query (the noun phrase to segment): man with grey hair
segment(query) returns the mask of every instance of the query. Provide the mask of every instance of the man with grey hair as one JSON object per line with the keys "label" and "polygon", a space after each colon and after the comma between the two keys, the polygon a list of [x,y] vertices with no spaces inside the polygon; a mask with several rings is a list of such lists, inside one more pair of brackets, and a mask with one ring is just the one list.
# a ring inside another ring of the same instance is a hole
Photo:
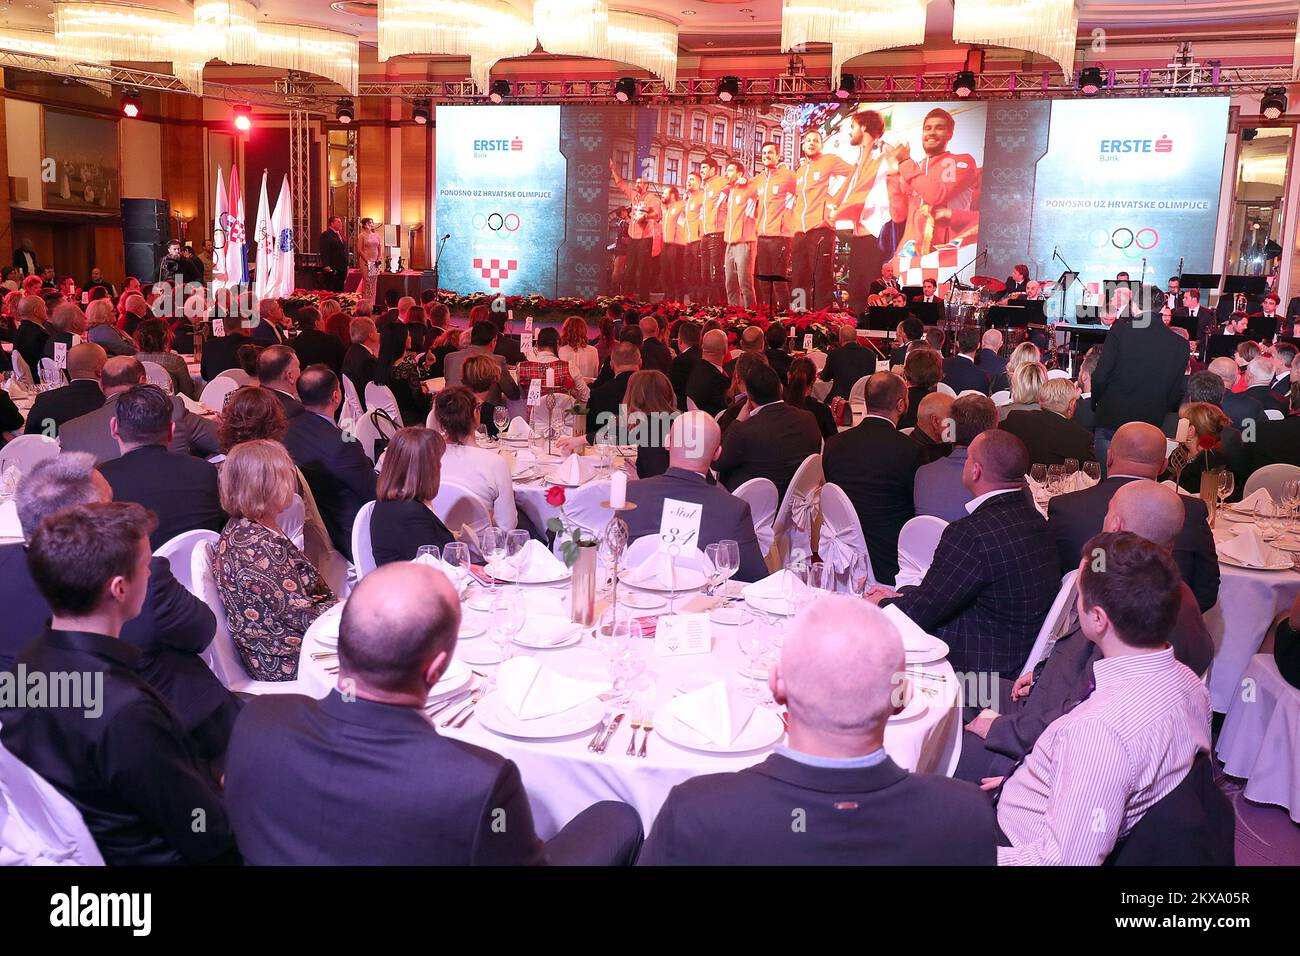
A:
{"label": "man with grey hair", "polygon": [[825,596],[799,614],[768,679],[774,699],[789,710],[788,740],[763,762],[738,772],[697,776],[673,788],[658,815],[639,859],[642,865],[992,865],[995,855],[996,833],[991,805],[973,786],[937,775],[911,773],[894,762],[884,748],[885,725],[915,691],[908,685],[902,641],[889,619],[879,609],[846,596]]}
{"label": "man with grey hair", "polygon": [[[985,778],[1006,775],[1031,749],[1046,726],[1088,695],[1093,679],[1093,663],[1101,657],[1100,648],[1086,639],[1079,628],[1076,609],[1064,634],[1057,640],[1046,660],[1033,662],[1012,685],[1008,703],[997,712],[987,711],[968,723],[956,776],[978,784]],[[1130,531],[1170,552],[1184,525],[1185,513],[1178,494],[1154,481],[1144,480],[1126,483],[1111,498],[1102,531]],[[1200,675],[1208,669],[1215,649],[1192,590],[1182,581],[1180,607],[1170,638],[1177,659]]]}
{"label": "man with grey hair", "polygon": [[[214,637],[216,621],[210,609],[178,582],[166,557],[152,557],[146,597],[140,615],[124,624],[120,639],[142,653],[138,672],[168,701],[197,750],[206,759],[220,761],[239,706],[238,701],[224,688],[200,656]],[[43,519],[66,507],[112,501],[112,491],[90,454],[67,452],[34,465],[21,479],[14,498],[25,541],[0,546],[0,604],[6,611],[0,618],[0,671],[11,670],[19,652],[42,633],[51,616],[50,607],[35,585],[27,564],[26,545]]]}
{"label": "man with grey hair", "polygon": [[528,799],[516,764],[491,751],[439,734],[426,714],[429,692],[453,661],[461,617],[460,603],[453,585],[435,568],[401,561],[380,567],[357,584],[344,608],[339,629],[339,686],[322,700],[293,695],[264,695],[249,703],[235,728],[226,775],[226,799],[231,822],[246,862],[256,865],[425,865],[630,864],[634,859],[642,837],[638,814],[625,804],[607,800],[583,811],[547,845],[538,840]]}
{"label": "man with grey hair", "polygon": [[728,405],[727,394],[731,379],[724,367],[727,353],[727,334],[719,329],[714,329],[704,334],[701,344],[701,358],[692,369],[687,381],[686,392],[688,403],[693,401],[696,408],[714,417]]}
{"label": "man with grey hair", "polygon": [[989,329],[984,334],[981,341],[981,346],[975,358],[975,364],[988,375],[991,383],[997,379],[1006,369],[1007,359],[1001,355],[1004,339],[1002,332],[997,329]]}
{"label": "man with grey hair", "polygon": [[1245,422],[1252,422],[1257,427],[1264,419],[1264,407],[1258,399],[1233,390],[1239,376],[1239,371],[1235,359],[1225,356],[1221,356],[1211,360],[1206,370],[1216,376],[1223,384],[1223,391],[1221,401],[1215,401],[1238,429],[1245,427]]}
{"label": "man with grey hair", "polygon": [[377,362],[380,339],[375,320],[365,317],[355,317],[349,324],[349,338],[351,343],[345,353],[342,369],[344,376],[353,384],[364,411],[365,407],[365,387],[373,378]]}
{"label": "man with grey hair", "polygon": [[1071,420],[1080,394],[1078,387],[1067,378],[1049,378],[1038,390],[1038,409],[1025,409],[1010,411],[1001,425],[1002,429],[1020,438],[1027,448],[1031,464],[1062,464],[1069,458],[1081,463],[1095,459],[1093,437],[1090,431]]}
{"label": "man with grey hair", "polygon": [[954,397],[943,392],[936,391],[925,395],[918,404],[915,425],[911,433],[911,438],[923,447],[922,462],[927,464],[947,455],[952,451],[951,425],[951,413]]}
{"label": "man with grey hair", "polygon": [[25,295],[18,300],[14,313],[17,324],[13,335],[14,351],[23,357],[34,377],[38,374],[39,364],[51,335],[46,327],[48,313],[44,300],[34,295]]}
{"label": "man with grey hair", "polygon": [[932,515],[950,523],[966,517],[965,504],[971,500],[971,494],[963,482],[962,476],[970,444],[980,433],[998,427],[998,409],[986,395],[963,395],[954,400],[950,410],[953,446],[950,454],[922,466],[916,470],[913,488],[913,496],[916,515]]}
{"label": "man with grey hair", "polygon": [[849,325],[841,325],[838,332],[838,346],[827,354],[825,364],[818,374],[819,380],[831,382],[832,386],[827,399],[836,398],[849,399],[853,387],[856,382],[874,373],[877,366],[877,352],[874,347],[859,342],[856,327]]}
{"label": "man with grey hair", "polygon": [[660,337],[660,326],[654,316],[645,316],[639,320],[638,326],[642,334],[641,355],[641,368],[662,371],[666,376],[670,373],[674,359],[668,347]]}
{"label": "man with grey hair", "polygon": [[1246,387],[1241,394],[1259,401],[1266,413],[1272,411],[1284,416],[1290,411],[1287,404],[1271,391],[1272,386],[1274,367],[1272,359],[1260,354],[1248,363],[1245,370]]}
{"label": "man with grey hair", "polygon": [[1300,380],[1300,375],[1292,375],[1300,355],[1300,349],[1295,345],[1286,341],[1281,341],[1274,346],[1274,377],[1270,387],[1275,396],[1282,401],[1287,402],[1292,382]]}

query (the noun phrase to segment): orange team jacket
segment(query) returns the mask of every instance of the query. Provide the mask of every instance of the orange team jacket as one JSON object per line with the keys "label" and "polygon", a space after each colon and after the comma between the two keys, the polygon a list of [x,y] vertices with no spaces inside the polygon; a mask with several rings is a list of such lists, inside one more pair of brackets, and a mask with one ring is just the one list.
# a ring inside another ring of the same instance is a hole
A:
{"label": "orange team jacket", "polygon": [[687,243],[686,200],[676,202],[663,205],[663,244],[667,245],[676,244],[683,244]]}
{"label": "orange team jacket", "polygon": [[746,188],[750,190],[750,195],[757,199],[756,223],[756,234],[761,237],[790,237],[792,233],[792,210],[795,202],[796,188],[795,174],[788,168],[782,165],[772,170],[765,169],[751,181]]}
{"label": "orange team jacket", "polygon": [[835,155],[823,153],[814,160],[805,160],[795,172],[797,190],[793,214],[793,232],[797,234],[821,227],[833,228],[834,223],[827,210],[831,177],[848,177],[854,170],[854,166]]}
{"label": "orange team jacket", "polygon": [[977,182],[979,170],[975,160],[971,155],[946,152],[935,157],[925,157],[919,162],[909,158],[900,164],[899,171],[904,184],[930,206],[945,206],[961,210],[970,210],[971,193]]}
{"label": "orange team jacket", "polygon": [[853,220],[855,236],[870,235],[879,236],[880,230],[887,221],[905,222],[908,213],[907,192],[898,173],[887,173],[883,144],[878,143],[877,147],[860,158],[852,173],[845,181],[834,204],[833,218],[837,220]]}
{"label": "orange team jacket", "polygon": [[686,236],[684,240],[688,243],[699,241],[702,235],[702,224],[704,195],[702,190],[689,194],[684,201],[684,209]]}
{"label": "orange team jacket", "polygon": [[743,184],[739,183],[733,184],[727,199],[726,219],[724,239],[727,244],[756,241],[755,218],[756,205],[751,181]]}
{"label": "orange team jacket", "polygon": [[723,232],[725,227],[726,195],[730,188],[729,182],[722,176],[715,176],[703,186],[702,231],[704,235]]}

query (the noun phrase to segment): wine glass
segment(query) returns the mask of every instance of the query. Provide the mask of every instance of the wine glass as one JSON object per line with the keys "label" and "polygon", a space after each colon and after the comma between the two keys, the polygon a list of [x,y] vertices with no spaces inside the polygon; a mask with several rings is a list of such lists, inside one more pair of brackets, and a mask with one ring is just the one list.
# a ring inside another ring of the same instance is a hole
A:
{"label": "wine glass", "polygon": [[850,586],[853,594],[861,598],[872,585],[872,572],[869,555],[865,552],[855,554],[849,573],[850,577]]}
{"label": "wine glass", "polygon": [[508,408],[504,405],[499,405],[494,407],[492,418],[493,423],[499,436],[508,429],[509,422],[510,418]]}
{"label": "wine glass", "polygon": [[443,546],[442,553],[442,561],[461,571],[461,580],[456,582],[458,587],[466,580],[472,579],[470,551],[469,546],[464,542],[453,541]]}
{"label": "wine glass", "polygon": [[724,582],[730,579],[738,572],[740,564],[739,547],[738,541],[731,539],[723,539],[718,542],[719,568],[723,575]]}
{"label": "wine glass", "polygon": [[1218,507],[1217,511],[1221,513],[1225,502],[1233,493],[1235,486],[1235,477],[1231,470],[1224,468],[1218,472],[1218,482],[1217,489]]}
{"label": "wine glass", "polygon": [[505,555],[505,561],[512,571],[515,579],[515,589],[519,588],[524,565],[527,557],[525,549],[530,538],[529,534],[526,530],[515,529],[506,532]]}
{"label": "wine glass", "polygon": [[1031,464],[1030,478],[1040,486],[1043,486],[1047,478],[1047,465],[1040,463]]}
{"label": "wine glass", "polygon": [[720,543],[708,543],[704,550],[707,563],[706,571],[708,576],[706,592],[707,596],[714,596],[717,587],[724,583],[726,579],[721,570]]}
{"label": "wine glass", "polygon": [[490,577],[491,587],[495,593],[497,586],[497,577],[494,568],[500,569],[500,564],[506,553],[507,534],[504,529],[493,526],[485,529],[479,535],[480,550],[486,562],[486,569]]}
{"label": "wine glass", "polygon": [[1079,472],[1080,468],[1080,463],[1078,459],[1070,458],[1065,458],[1063,464],[1063,470],[1066,477],[1071,476]]}
{"label": "wine glass", "polygon": [[440,550],[438,546],[434,545],[423,545],[418,547],[416,557],[417,562],[422,559],[436,561],[440,560]]}
{"label": "wine glass", "polygon": [[1101,468],[1099,461],[1090,461],[1083,462],[1082,469],[1084,474],[1094,483],[1100,482]]}
{"label": "wine glass", "polygon": [[1300,479],[1288,479],[1280,488],[1280,501],[1284,511],[1285,519],[1295,522],[1297,507],[1300,507]]}
{"label": "wine glass", "polygon": [[475,435],[476,444],[480,447],[486,447],[492,444],[486,423],[480,422],[476,428]]}
{"label": "wine glass", "polygon": [[750,628],[738,637],[739,648],[747,661],[745,675],[748,679],[744,689],[744,695],[757,703],[765,697],[766,674],[760,671],[762,661],[770,646],[770,636],[765,628]]}
{"label": "wine glass", "polygon": [[1062,487],[1062,483],[1065,477],[1064,468],[1063,464],[1050,464],[1047,470],[1047,485],[1049,496],[1053,496],[1061,493]]}
{"label": "wine glass", "polygon": [[526,620],[526,607],[523,601],[512,598],[508,598],[494,610],[493,619],[498,625],[505,636],[507,645],[514,641],[523,628]]}

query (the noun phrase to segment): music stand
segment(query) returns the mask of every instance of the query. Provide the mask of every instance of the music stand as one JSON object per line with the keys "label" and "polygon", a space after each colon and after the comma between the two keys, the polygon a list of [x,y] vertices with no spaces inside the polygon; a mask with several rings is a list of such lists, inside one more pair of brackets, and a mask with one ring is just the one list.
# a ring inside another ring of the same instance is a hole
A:
{"label": "music stand", "polygon": [[1204,361],[1209,361],[1218,357],[1230,357],[1235,359],[1237,346],[1243,342],[1250,341],[1249,336],[1237,335],[1216,334],[1208,337]]}
{"label": "music stand", "polygon": [[1194,288],[1200,290],[1217,289],[1222,278],[1222,274],[1216,273],[1184,273],[1180,280],[1180,287],[1185,290]]}
{"label": "music stand", "polygon": [[938,325],[943,317],[942,308],[942,303],[938,302],[929,303],[914,301],[907,306],[909,312],[928,326]]}
{"label": "music stand", "polygon": [[[865,328],[869,330],[891,332],[895,331],[900,323],[911,316],[907,307],[887,306],[869,306],[866,311],[865,318],[866,324]],[[859,328],[863,328],[862,319],[859,318]]]}
{"label": "music stand", "polygon": [[771,275],[754,275],[756,280],[769,283],[769,316],[775,316],[774,300],[776,283],[783,283],[788,284],[791,280],[783,274],[773,274]]}
{"label": "music stand", "polygon": [[1262,276],[1240,275],[1229,275],[1225,277],[1223,295],[1234,295],[1240,293],[1249,296],[1262,295],[1268,291],[1266,277]]}
{"label": "music stand", "polygon": [[1030,317],[1027,309],[1023,306],[994,305],[988,308],[989,327],[1010,329],[1015,328],[1025,328],[1029,325]]}

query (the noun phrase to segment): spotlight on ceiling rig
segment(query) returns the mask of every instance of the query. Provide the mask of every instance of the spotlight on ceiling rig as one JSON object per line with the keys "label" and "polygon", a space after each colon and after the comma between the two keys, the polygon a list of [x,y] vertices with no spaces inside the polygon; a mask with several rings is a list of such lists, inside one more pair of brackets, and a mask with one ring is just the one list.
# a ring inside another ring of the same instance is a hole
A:
{"label": "spotlight on ceiling rig", "polygon": [[619,79],[616,83],[613,91],[615,99],[619,102],[626,103],[636,98],[638,90],[637,82],[635,78],[626,76]]}
{"label": "spotlight on ceiling rig", "polygon": [[852,74],[842,74],[840,81],[835,91],[836,98],[842,100],[848,100],[853,94],[857,85],[856,77]]}
{"label": "spotlight on ceiling rig", "polygon": [[429,100],[417,100],[413,107],[412,114],[412,118],[415,123],[422,126],[427,125],[431,117]]}
{"label": "spotlight on ceiling rig", "polygon": [[511,94],[511,88],[509,82],[502,79],[493,81],[490,85],[488,97],[490,102],[495,104],[499,104]]}
{"label": "spotlight on ceiling rig", "polygon": [[121,101],[121,110],[124,116],[128,118],[137,118],[142,111],[141,101],[133,92],[124,94]]}
{"label": "spotlight on ceiling rig", "polygon": [[976,78],[974,72],[968,70],[964,70],[957,73],[954,80],[952,89],[955,96],[962,99],[968,98],[974,94],[976,89]]}
{"label": "spotlight on ceiling rig", "polygon": [[1101,69],[1097,67],[1089,67],[1080,71],[1079,78],[1079,89],[1085,96],[1095,96],[1102,88],[1105,81],[1104,75]]}
{"label": "spotlight on ceiling rig", "polygon": [[355,120],[355,110],[352,100],[348,99],[337,100],[336,109],[336,119],[340,124],[349,125]]}
{"label": "spotlight on ceiling rig", "polygon": [[1260,114],[1269,120],[1275,120],[1286,113],[1288,104],[1286,92],[1284,87],[1269,87],[1260,101]]}
{"label": "spotlight on ceiling rig", "polygon": [[732,102],[740,93],[740,80],[735,76],[724,76],[719,82],[717,92],[718,99],[725,103]]}
{"label": "spotlight on ceiling rig", "polygon": [[233,107],[233,125],[236,130],[242,132],[248,132],[252,129],[251,106],[248,104],[238,104]]}

